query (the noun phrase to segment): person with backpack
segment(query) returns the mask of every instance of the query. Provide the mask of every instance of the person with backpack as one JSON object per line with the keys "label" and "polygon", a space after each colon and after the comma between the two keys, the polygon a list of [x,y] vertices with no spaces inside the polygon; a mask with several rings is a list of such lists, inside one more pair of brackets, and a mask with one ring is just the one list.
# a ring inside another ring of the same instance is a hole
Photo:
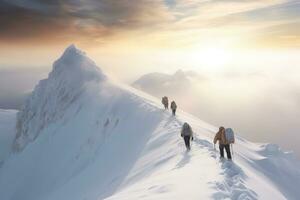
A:
{"label": "person with backpack", "polygon": [[166,96],[162,97],[162,103],[164,106],[165,110],[168,109],[168,98],[169,97]]}
{"label": "person with backpack", "polygon": [[172,112],[172,113],[175,117],[177,106],[175,102],[176,101],[172,101],[171,103],[171,107],[170,105]]}
{"label": "person with backpack", "polygon": [[227,157],[230,161],[232,158],[230,148],[230,144],[233,143],[234,143],[234,138],[232,142],[232,139],[228,140],[226,137],[226,129],[224,127],[220,127],[218,133],[215,135],[213,143],[216,144],[218,140],[219,141],[219,145],[220,155],[221,158],[224,158],[224,148],[226,151]]}
{"label": "person with backpack", "polygon": [[191,126],[186,122],[185,122],[182,127],[181,132],[181,137],[183,137],[185,144],[186,147],[188,151],[191,149],[190,144],[190,140],[193,140],[193,132]]}

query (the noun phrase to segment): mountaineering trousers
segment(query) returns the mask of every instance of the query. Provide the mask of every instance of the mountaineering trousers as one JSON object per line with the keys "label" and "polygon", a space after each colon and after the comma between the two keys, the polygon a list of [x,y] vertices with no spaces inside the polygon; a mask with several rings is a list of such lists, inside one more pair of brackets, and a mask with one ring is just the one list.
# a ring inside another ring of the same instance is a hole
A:
{"label": "mountaineering trousers", "polygon": [[189,150],[190,150],[190,140],[191,136],[184,136],[184,140],[186,148]]}
{"label": "mountaineering trousers", "polygon": [[230,145],[228,144],[220,144],[219,146],[220,154],[221,158],[224,158],[224,148],[225,148],[227,156],[228,159],[232,159],[230,149]]}
{"label": "mountaineering trousers", "polygon": [[176,109],[172,109],[172,113],[175,117],[176,111]]}

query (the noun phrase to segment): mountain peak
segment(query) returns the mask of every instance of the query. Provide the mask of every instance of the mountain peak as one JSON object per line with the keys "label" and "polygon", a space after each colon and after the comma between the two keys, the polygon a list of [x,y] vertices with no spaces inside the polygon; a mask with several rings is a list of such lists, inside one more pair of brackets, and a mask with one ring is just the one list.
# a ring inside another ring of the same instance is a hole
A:
{"label": "mountain peak", "polygon": [[100,68],[89,58],[87,57],[86,53],[77,48],[74,44],[71,44],[71,45],[67,47],[61,57],[54,63],[52,72],[49,74],[49,78],[53,77],[54,75],[57,79],[57,77],[66,78],[73,78],[69,76],[72,74],[72,75],[78,82],[78,78],[81,80],[89,80],[94,79],[101,80],[105,78],[105,76],[102,72]]}
{"label": "mountain peak", "polygon": [[178,69],[180,70],[177,70],[173,76],[174,78],[179,79],[186,79],[186,75],[184,71],[182,69]]}
{"label": "mountain peak", "polygon": [[73,44],[72,44],[68,46],[67,49],[68,50],[69,49],[70,50],[75,49],[76,50],[77,49],[75,45]]}
{"label": "mountain peak", "polygon": [[41,80],[32,93],[24,105],[21,111],[19,112],[17,120],[17,134],[14,145],[14,150],[19,151],[23,149],[27,144],[35,139],[43,129],[43,128],[59,119],[61,119],[68,107],[72,105],[81,95],[86,89],[87,83],[93,82],[98,83],[107,79],[106,77],[93,61],[87,57],[85,53],[75,47],[75,45],[70,45],[64,52],[62,56],[53,64],[53,69],[50,73],[47,79]]}
{"label": "mountain peak", "polygon": [[85,52],[84,52],[79,49],[73,44],[72,44],[68,46],[65,50],[63,54],[63,58],[65,56],[67,56],[71,54],[80,55],[85,56],[86,55]]}

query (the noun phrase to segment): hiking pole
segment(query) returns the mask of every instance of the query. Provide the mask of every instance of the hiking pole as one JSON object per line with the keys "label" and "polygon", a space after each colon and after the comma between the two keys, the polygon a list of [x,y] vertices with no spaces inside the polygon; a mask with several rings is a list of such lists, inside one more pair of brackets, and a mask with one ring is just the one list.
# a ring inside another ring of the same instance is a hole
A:
{"label": "hiking pole", "polygon": [[231,142],[230,146],[231,145],[232,158],[233,161],[234,155],[233,146]]}

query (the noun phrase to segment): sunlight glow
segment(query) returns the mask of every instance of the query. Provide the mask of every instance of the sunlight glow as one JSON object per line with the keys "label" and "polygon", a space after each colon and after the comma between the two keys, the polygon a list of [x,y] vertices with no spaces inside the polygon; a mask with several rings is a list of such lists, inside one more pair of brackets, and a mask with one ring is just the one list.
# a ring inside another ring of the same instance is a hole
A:
{"label": "sunlight glow", "polygon": [[233,57],[233,53],[232,49],[223,47],[217,47],[209,46],[211,47],[197,48],[199,49],[196,48],[191,51],[187,52],[188,62],[199,67],[203,67],[214,71],[219,70],[229,64]]}

